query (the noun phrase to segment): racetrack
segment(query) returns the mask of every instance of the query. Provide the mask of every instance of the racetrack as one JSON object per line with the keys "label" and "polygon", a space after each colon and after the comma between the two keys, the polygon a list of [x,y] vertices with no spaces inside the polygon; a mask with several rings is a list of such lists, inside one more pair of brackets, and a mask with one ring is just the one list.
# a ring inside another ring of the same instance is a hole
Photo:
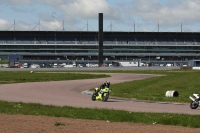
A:
{"label": "racetrack", "polygon": [[199,109],[193,110],[190,109],[189,104],[181,104],[165,103],[153,102],[139,101],[135,100],[135,101],[111,98],[106,102],[96,101],[92,101],[90,96],[83,92],[92,88],[97,87],[108,79],[111,83],[111,88],[113,83],[114,84],[129,81],[137,80],[154,77],[155,76],[162,76],[160,75],[138,74],[128,74],[108,73],[112,76],[108,78],[91,79],[81,80],[58,81],[48,82],[38,82],[26,83],[10,84],[6,84],[0,85],[0,100],[14,102],[34,103],[38,103],[47,105],[66,106],[80,107],[95,108],[105,108],[119,110],[124,110],[138,112],[164,112],[173,113],[196,114],[200,114]]}

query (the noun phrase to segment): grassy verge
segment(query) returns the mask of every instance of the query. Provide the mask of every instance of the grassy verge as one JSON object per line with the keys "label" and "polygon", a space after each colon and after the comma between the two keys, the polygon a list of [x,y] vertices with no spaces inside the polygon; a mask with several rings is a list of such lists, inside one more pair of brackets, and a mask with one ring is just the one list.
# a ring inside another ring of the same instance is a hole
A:
{"label": "grassy verge", "polygon": [[34,82],[51,81],[55,81],[68,80],[85,79],[91,79],[98,78],[109,77],[109,75],[103,74],[85,74],[69,73],[65,72],[61,73],[50,73],[46,72],[40,73],[31,73],[28,71],[0,71],[0,84],[16,83],[29,82]]}
{"label": "grassy verge", "polygon": [[58,117],[64,117],[78,119],[79,119],[102,120],[114,122],[129,122],[134,123],[155,124],[174,125],[181,126],[197,128],[200,128],[199,122],[200,116],[200,115],[189,115],[181,114],[159,113],[152,113],[136,112],[120,111],[114,110],[100,109],[78,108],[63,106],[65,107],[48,106],[37,104],[32,104],[16,103],[0,101],[0,113],[13,114],[35,115],[40,115]]}
{"label": "grassy verge", "polygon": [[[194,93],[200,93],[200,75],[200,71],[193,71],[192,70],[188,71],[149,71],[148,74],[162,74],[167,76],[156,77],[143,80],[134,81],[112,85],[112,87],[113,91],[112,91],[111,95],[121,97],[138,99],[143,100],[158,101],[179,102],[181,103],[190,102],[190,101],[188,97]],[[174,90],[178,91],[179,95],[178,97],[167,97],[166,98],[165,93],[170,90]]]}

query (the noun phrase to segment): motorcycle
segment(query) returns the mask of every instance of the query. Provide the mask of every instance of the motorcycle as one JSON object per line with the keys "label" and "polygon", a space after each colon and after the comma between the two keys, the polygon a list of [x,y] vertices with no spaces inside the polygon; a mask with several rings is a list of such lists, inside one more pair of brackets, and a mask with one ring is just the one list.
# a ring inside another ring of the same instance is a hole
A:
{"label": "motorcycle", "polygon": [[194,97],[190,96],[189,98],[191,99],[190,107],[191,109],[195,109],[199,107],[200,105],[200,100],[198,100],[200,96],[200,94],[193,94]]}
{"label": "motorcycle", "polygon": [[92,99],[92,101],[98,100],[102,100],[104,102],[108,100],[110,92],[111,92],[111,89],[106,87],[101,89],[99,90],[101,91],[98,91],[99,89],[97,86],[94,90],[94,94],[93,92],[91,99]]}

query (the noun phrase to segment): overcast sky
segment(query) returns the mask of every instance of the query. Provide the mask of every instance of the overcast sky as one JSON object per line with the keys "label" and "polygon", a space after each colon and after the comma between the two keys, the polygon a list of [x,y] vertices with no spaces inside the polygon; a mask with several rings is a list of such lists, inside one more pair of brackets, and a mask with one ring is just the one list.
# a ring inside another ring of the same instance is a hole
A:
{"label": "overcast sky", "polygon": [[37,30],[46,31],[62,31],[63,29],[66,31],[98,31],[98,13],[103,13],[104,21],[104,31],[133,31],[162,32],[181,32],[181,23],[182,25],[182,32],[200,32],[200,0],[0,0],[0,30],[6,30],[13,31],[11,30],[22,31],[39,31]]}

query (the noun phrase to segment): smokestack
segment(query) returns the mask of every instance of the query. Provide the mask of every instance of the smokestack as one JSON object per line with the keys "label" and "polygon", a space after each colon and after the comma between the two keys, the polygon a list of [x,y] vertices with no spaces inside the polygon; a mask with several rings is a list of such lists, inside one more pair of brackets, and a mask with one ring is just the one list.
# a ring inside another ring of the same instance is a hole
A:
{"label": "smokestack", "polygon": [[98,63],[99,67],[101,67],[103,63],[103,13],[99,13],[99,30],[98,34],[99,48],[98,60],[99,62]]}

